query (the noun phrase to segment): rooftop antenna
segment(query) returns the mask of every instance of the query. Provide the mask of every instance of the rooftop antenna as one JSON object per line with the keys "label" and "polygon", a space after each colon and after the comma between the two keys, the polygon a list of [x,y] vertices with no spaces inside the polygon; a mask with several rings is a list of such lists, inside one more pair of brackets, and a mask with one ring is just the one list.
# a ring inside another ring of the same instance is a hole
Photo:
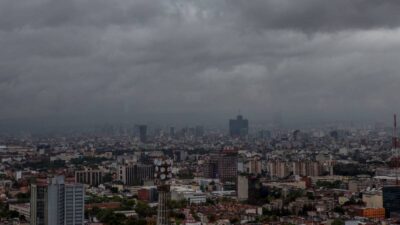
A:
{"label": "rooftop antenna", "polygon": [[393,116],[393,131],[392,142],[393,148],[395,152],[395,156],[394,160],[395,160],[394,164],[396,172],[396,185],[399,185],[399,177],[398,173],[399,165],[399,158],[397,146],[398,145],[397,128],[397,116],[395,113]]}

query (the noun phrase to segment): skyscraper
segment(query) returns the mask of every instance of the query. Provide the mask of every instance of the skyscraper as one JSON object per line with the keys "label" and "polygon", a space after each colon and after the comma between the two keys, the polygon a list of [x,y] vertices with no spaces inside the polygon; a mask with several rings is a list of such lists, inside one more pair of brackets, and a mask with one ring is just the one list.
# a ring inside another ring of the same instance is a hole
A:
{"label": "skyscraper", "polygon": [[247,135],[248,133],[248,121],[247,119],[243,119],[243,117],[242,115],[238,115],[236,119],[230,119],[229,122],[229,128],[230,136],[233,137],[243,137]]}
{"label": "skyscraper", "polygon": [[38,179],[35,183],[31,185],[31,217],[30,221],[32,225],[84,225],[84,188],[82,184],[78,184],[74,182],[65,182],[63,175],[48,179]]}
{"label": "skyscraper", "polygon": [[83,225],[84,223],[84,188],[82,184],[72,184],[69,183],[65,184],[65,198],[64,203],[65,201],[65,207],[64,211],[65,215],[65,225]]}
{"label": "skyscraper", "polygon": [[46,203],[47,187],[47,179],[37,179],[35,184],[31,184],[31,201],[30,224],[33,225],[45,225],[45,207]]}
{"label": "skyscraper", "polygon": [[395,214],[400,215],[400,186],[386,186],[382,188],[383,198],[383,207],[385,208],[386,214],[387,217],[391,217],[392,214]]}

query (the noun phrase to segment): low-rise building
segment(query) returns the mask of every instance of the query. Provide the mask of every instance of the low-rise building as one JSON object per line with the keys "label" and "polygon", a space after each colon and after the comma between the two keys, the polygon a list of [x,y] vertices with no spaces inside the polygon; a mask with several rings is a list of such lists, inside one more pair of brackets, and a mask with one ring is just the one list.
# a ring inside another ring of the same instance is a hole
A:
{"label": "low-rise building", "polygon": [[23,215],[25,218],[25,219],[29,221],[30,217],[30,203],[22,203],[20,204],[9,204],[9,210],[11,211],[15,211],[19,213],[19,215]]}

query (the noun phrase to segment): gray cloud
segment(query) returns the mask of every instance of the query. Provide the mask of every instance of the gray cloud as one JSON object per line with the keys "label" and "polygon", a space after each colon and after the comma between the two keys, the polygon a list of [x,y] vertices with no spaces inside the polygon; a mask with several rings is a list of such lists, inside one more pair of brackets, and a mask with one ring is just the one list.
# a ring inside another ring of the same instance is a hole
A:
{"label": "gray cloud", "polygon": [[351,1],[343,0],[328,1],[312,0],[301,0],[297,1],[285,0],[259,0],[249,1],[233,0],[233,10],[242,16],[243,21],[248,25],[258,28],[272,29],[283,29],[281,28],[312,32],[327,31],[325,32],[347,29],[356,29],[391,28],[397,27],[400,22],[400,14],[399,16],[400,5],[397,1],[389,0],[376,1],[370,0],[355,0]]}
{"label": "gray cloud", "polygon": [[267,120],[275,111],[282,111],[295,121],[306,117],[311,121],[317,118],[334,119],[357,119],[361,114],[373,119],[400,109],[394,104],[400,83],[398,60],[400,54],[399,3],[392,1],[341,0],[333,1],[302,0],[296,1],[277,0],[263,1],[190,1],[140,0],[136,1],[120,0],[115,1],[99,0],[2,0],[0,6],[0,120],[46,118],[54,116],[81,118],[112,117],[125,116],[150,120],[162,114],[186,116],[195,119],[213,119],[212,115],[230,116],[240,110],[254,120]]}

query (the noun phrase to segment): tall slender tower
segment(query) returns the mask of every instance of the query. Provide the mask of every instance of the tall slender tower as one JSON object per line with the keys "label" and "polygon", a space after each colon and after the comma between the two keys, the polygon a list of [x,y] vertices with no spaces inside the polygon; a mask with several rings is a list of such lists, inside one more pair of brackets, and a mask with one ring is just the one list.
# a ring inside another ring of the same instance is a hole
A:
{"label": "tall slender tower", "polygon": [[329,172],[330,176],[333,176],[334,175],[333,168],[333,158],[331,153],[329,156]]}
{"label": "tall slender tower", "polygon": [[392,142],[392,146],[395,151],[397,148],[397,117],[395,113],[393,116],[393,129]]}
{"label": "tall slender tower", "polygon": [[393,116],[393,128],[392,143],[392,147],[394,152],[393,163],[392,165],[395,167],[396,173],[396,185],[399,185],[399,164],[399,160],[400,160],[398,152],[398,144],[397,127],[397,117],[395,113]]}
{"label": "tall slender tower", "polygon": [[169,225],[169,210],[167,204],[170,198],[170,186],[168,182],[172,177],[172,160],[164,158],[160,159],[155,159],[154,163],[155,165],[155,176],[157,184],[158,194],[158,200],[157,221],[157,225]]}

